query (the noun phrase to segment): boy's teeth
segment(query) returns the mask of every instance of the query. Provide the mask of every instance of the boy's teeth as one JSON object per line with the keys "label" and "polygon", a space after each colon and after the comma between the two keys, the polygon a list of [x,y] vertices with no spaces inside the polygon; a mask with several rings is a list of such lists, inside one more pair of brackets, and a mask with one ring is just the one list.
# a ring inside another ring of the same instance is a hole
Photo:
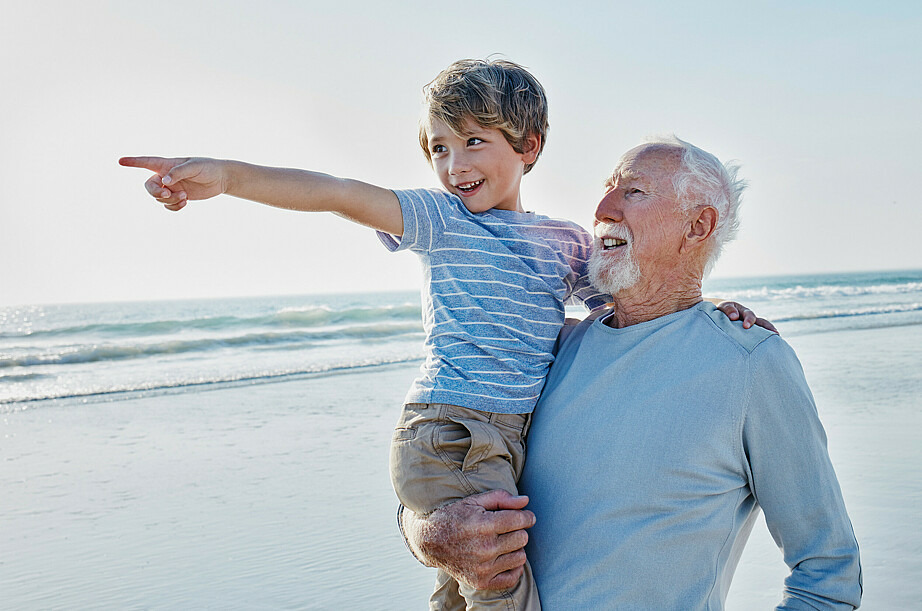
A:
{"label": "boy's teeth", "polygon": [[458,188],[462,190],[470,190],[484,182],[484,180],[482,179],[477,181],[469,183],[463,184],[458,185]]}

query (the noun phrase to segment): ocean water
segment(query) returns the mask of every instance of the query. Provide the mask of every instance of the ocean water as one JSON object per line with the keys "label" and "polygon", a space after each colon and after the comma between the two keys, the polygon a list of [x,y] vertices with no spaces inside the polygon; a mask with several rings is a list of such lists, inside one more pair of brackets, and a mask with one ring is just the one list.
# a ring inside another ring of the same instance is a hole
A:
{"label": "ocean water", "polygon": [[[55,305],[0,308],[0,410],[19,409],[41,401],[76,398],[92,400],[135,393],[178,393],[222,385],[262,383],[313,374],[416,361],[422,357],[422,332],[419,294],[411,293],[368,294],[83,305]],[[777,325],[785,336],[922,324],[922,271],[918,271],[713,280],[705,285],[705,295],[740,301]]]}
{"label": "ocean water", "polygon": [[[419,294],[396,293],[0,308],[0,609],[423,609],[435,576],[408,556],[394,525],[395,500],[387,472],[387,447],[401,401],[422,357]],[[922,443],[922,270],[901,272],[713,280],[705,285],[705,296],[738,300],[774,322],[801,359],[829,437],[829,447],[861,548],[865,583],[864,609],[922,609]],[[765,526],[755,528],[731,587],[726,609],[772,608],[779,600],[787,569]]]}
{"label": "ocean water", "polygon": [[0,309],[0,409],[48,400],[82,398],[93,400],[118,395],[192,392],[209,387],[278,381],[299,376],[420,360],[423,337],[418,293],[394,293],[388,294],[287,297],[111,304],[32,306]]}

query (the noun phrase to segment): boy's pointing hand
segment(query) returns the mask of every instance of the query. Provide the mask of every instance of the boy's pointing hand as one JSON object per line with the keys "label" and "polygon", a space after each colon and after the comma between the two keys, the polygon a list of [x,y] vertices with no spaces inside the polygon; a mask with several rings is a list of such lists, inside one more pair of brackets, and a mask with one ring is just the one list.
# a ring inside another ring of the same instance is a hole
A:
{"label": "boy's pointing hand", "polygon": [[144,168],[156,173],[145,182],[145,187],[149,194],[168,209],[174,211],[181,210],[189,200],[199,200],[211,198],[226,191],[226,174],[223,161],[203,158],[124,157],[118,160],[121,166]]}

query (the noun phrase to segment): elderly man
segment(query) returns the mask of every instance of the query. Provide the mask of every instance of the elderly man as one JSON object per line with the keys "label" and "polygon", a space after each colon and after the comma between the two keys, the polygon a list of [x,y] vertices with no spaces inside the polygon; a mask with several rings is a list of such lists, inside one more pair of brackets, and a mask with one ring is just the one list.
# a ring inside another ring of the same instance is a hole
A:
{"label": "elderly man", "polygon": [[712,155],[674,138],[640,145],[622,156],[596,212],[597,245],[591,268],[595,285],[616,297],[610,310],[565,330],[529,434],[528,460],[519,486],[529,499],[494,491],[441,508],[426,519],[404,516],[410,541],[420,557],[479,587],[506,587],[518,579],[526,528],[534,523],[527,552],[545,609],[636,609],[667,610],[722,609],[735,567],[760,507],[791,571],[779,609],[850,609],[859,606],[862,588],[858,548],[826,446],[826,438],[799,362],[790,347],[778,336],[761,328],[745,331],[701,298],[701,280],[735,230],[742,182]]}

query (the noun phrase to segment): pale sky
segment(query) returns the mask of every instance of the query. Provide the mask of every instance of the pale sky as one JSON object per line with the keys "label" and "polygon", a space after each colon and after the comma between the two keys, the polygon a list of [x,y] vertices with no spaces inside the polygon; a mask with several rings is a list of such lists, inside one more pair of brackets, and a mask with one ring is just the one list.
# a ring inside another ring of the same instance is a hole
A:
{"label": "pale sky", "polygon": [[526,65],[548,90],[551,126],[546,151],[523,183],[524,208],[590,225],[603,181],[621,154],[651,134],[673,133],[725,159],[737,159],[751,185],[744,202],[742,231],[716,268],[714,277],[922,268],[922,206],[918,196],[922,134],[922,4],[915,0],[882,2],[599,2],[589,9],[576,2],[332,2],[294,1],[22,2],[0,0],[0,169],[0,305],[416,289],[420,284],[417,261],[411,253],[388,254],[371,231],[329,215],[282,211],[226,197],[190,205],[177,215],[164,210],[142,189],[147,172],[117,166],[120,155],[213,156],[322,171],[394,188],[438,186],[416,143],[422,86],[455,59],[498,55]]}

